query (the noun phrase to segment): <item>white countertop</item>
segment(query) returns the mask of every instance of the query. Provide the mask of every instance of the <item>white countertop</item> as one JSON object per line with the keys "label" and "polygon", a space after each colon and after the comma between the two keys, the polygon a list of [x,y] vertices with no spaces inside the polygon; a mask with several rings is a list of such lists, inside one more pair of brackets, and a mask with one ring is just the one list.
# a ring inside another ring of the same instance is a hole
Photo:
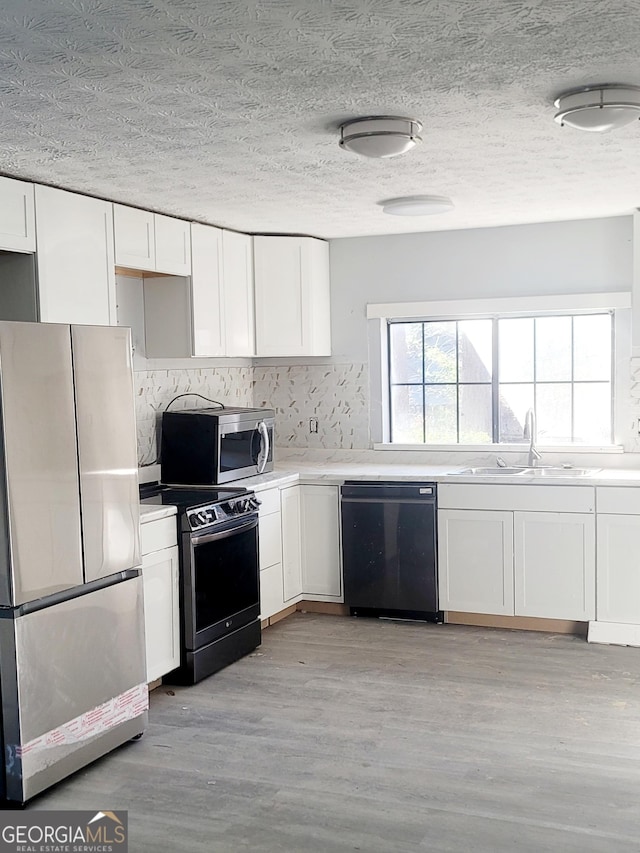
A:
{"label": "white countertop", "polygon": [[176,515],[177,511],[176,506],[172,505],[153,506],[140,504],[140,522],[145,523]]}
{"label": "white countertop", "polygon": [[640,469],[592,469],[585,475],[569,476],[564,472],[554,476],[488,475],[450,474],[470,466],[436,465],[353,463],[305,464],[301,462],[276,463],[275,470],[266,474],[235,481],[227,485],[241,486],[258,491],[296,483],[341,485],[345,480],[412,481],[433,481],[441,483],[466,483],[539,485],[640,486]]}

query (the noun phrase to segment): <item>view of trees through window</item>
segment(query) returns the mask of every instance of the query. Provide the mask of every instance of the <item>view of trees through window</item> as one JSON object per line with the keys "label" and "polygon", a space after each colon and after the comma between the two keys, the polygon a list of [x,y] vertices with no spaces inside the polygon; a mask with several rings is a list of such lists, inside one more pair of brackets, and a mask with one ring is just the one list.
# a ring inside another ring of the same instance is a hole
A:
{"label": "view of trees through window", "polygon": [[389,323],[389,362],[391,442],[405,444],[457,444],[522,443],[526,411],[531,408],[536,412],[538,441],[541,445],[604,445],[613,443],[612,404],[613,385],[612,377],[613,326],[611,313],[577,315],[509,317]]}

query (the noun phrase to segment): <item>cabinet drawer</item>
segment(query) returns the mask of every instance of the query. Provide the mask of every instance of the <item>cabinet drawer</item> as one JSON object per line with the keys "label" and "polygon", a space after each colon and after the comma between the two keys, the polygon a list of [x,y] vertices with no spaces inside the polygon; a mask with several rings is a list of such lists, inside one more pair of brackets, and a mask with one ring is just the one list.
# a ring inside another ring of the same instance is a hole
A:
{"label": "cabinet drawer", "polygon": [[627,515],[640,515],[640,488],[634,487],[598,487],[596,490],[596,504],[598,513],[622,514]]}
{"label": "cabinet drawer", "polygon": [[266,515],[277,512],[280,512],[280,490],[277,488],[256,492],[256,497],[261,501],[261,505],[259,509],[260,516]]}
{"label": "cabinet drawer", "polygon": [[440,483],[438,487],[438,508],[443,509],[494,510],[511,511],[537,511],[579,513],[593,513],[595,505],[595,489],[589,486],[542,485],[532,484],[515,485],[457,484]]}
{"label": "cabinet drawer", "polygon": [[169,548],[177,544],[177,531],[176,516],[169,517],[141,524],[141,552],[142,556],[158,550]]}
{"label": "cabinet drawer", "polygon": [[260,572],[260,585],[261,619],[266,619],[280,611],[284,608],[283,591],[282,564],[276,564]]}
{"label": "cabinet drawer", "polygon": [[266,568],[274,564],[282,562],[282,554],[281,519],[280,513],[273,513],[259,519],[259,564],[261,570]]}

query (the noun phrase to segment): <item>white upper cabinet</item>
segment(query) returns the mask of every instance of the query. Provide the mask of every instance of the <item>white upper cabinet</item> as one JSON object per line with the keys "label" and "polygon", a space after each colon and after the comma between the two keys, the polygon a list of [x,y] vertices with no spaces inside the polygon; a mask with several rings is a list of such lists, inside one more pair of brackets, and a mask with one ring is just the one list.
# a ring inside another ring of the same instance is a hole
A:
{"label": "white upper cabinet", "polygon": [[331,354],[330,315],[329,247],[327,242],[313,238],[257,236],[254,240],[254,262],[256,313],[256,355],[265,357],[296,356],[322,356]]}
{"label": "white upper cabinet", "polygon": [[189,276],[192,270],[191,264],[190,227],[189,222],[158,214],[154,214],[155,238],[155,271],[177,275]]}
{"label": "white upper cabinet", "polygon": [[112,204],[98,199],[49,187],[35,185],[35,201],[37,236],[37,267],[39,319],[46,322],[104,325],[116,325],[116,306]]}
{"label": "white upper cabinet", "polygon": [[252,245],[251,236],[223,230],[212,226],[193,223],[191,227],[191,259],[192,273],[190,278],[172,276],[144,277],[145,340],[147,356],[156,358],[171,357],[216,357],[235,356],[250,357],[254,355],[254,319]]}
{"label": "white upper cabinet", "polygon": [[115,261],[117,265],[137,269],[155,271],[155,242],[154,213],[147,211],[128,207],[114,203]]}
{"label": "white upper cabinet", "polygon": [[193,223],[191,227],[192,282],[193,347],[192,352],[193,356],[213,357],[226,355],[226,347],[223,277],[222,238],[222,230],[215,227]]}
{"label": "white upper cabinet", "polygon": [[35,252],[36,247],[34,201],[34,188],[33,184],[4,177],[0,177],[0,249],[10,251],[30,253]]}
{"label": "white upper cabinet", "polygon": [[255,352],[252,236],[224,230],[222,235],[223,257],[224,307],[226,342],[225,355],[230,356],[252,357]]}
{"label": "white upper cabinet", "polygon": [[190,235],[190,224],[186,221],[114,203],[115,262],[118,266],[135,269],[185,276],[191,274]]}

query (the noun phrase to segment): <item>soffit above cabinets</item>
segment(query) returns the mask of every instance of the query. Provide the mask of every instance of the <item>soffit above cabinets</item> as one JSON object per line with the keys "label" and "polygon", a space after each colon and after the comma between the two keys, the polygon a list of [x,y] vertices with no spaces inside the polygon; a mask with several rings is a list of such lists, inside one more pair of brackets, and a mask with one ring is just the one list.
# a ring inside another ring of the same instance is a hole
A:
{"label": "soffit above cabinets", "polygon": [[[515,0],[441,0],[347,0],[339,5],[300,0],[266,3],[255,0],[131,0],[126,4],[105,0],[4,0],[0,9],[1,96],[0,101],[0,173],[59,186],[161,212],[252,233],[308,234],[324,238],[487,226],[627,214],[637,206],[640,170],[638,122],[609,134],[585,134],[554,123],[554,97],[563,90],[594,82],[638,83],[637,49],[640,20],[623,0]],[[339,149],[338,125],[351,118],[372,115],[412,115],[423,122],[422,144],[398,159],[370,161]],[[382,199],[415,194],[448,195],[456,208],[444,217],[388,218],[377,203]]]}

